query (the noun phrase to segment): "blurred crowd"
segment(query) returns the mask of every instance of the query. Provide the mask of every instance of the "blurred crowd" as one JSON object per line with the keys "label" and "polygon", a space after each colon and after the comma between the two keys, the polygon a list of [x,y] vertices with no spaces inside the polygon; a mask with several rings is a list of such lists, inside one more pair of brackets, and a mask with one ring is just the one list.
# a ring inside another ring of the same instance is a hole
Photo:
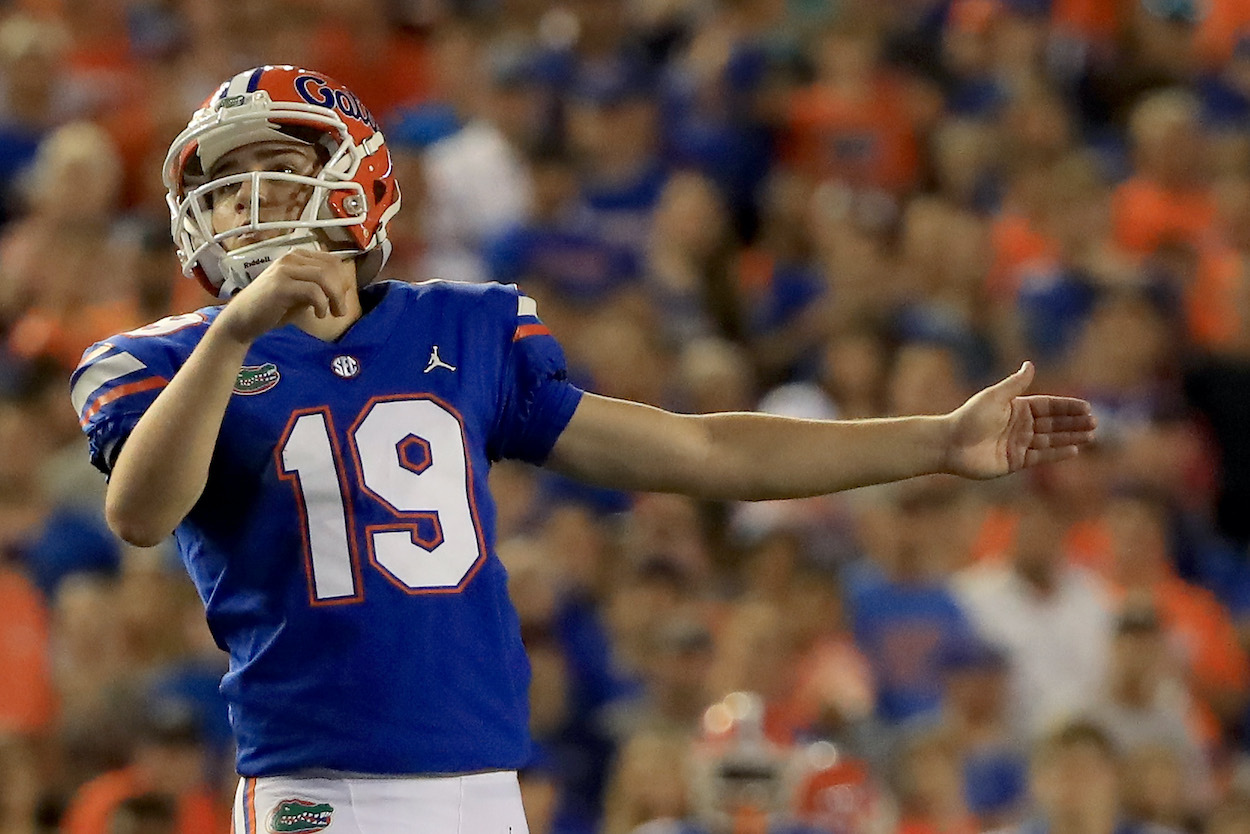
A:
{"label": "blurred crowd", "polygon": [[520,282],[567,351],[572,377],[585,388],[684,411],[749,410],[818,418],[941,413],[1029,357],[1039,365],[1038,389],[1090,398],[1101,422],[1098,444],[1075,461],[985,484],[937,477],[803,501],[734,505],[590,489],[521,465],[494,468],[500,544],[532,664],[534,758],[521,777],[534,834],[966,833],[1006,827],[1038,834],[1250,833],[1250,2],[1238,0],[48,0],[0,3],[0,834],[221,834],[234,788],[228,723],[216,684],[226,665],[171,547],[137,550],[115,540],[102,522],[103,479],[91,469],[67,393],[67,375],[91,341],[214,302],[177,270],[160,176],[166,146],[219,81],[258,63],[291,63],[324,71],[355,90],[382,123],[403,190],[388,278]]}

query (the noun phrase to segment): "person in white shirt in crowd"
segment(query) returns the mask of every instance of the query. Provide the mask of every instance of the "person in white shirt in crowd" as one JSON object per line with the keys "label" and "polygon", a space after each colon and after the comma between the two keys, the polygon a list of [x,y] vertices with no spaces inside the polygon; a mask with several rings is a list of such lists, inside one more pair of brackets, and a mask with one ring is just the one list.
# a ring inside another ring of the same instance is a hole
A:
{"label": "person in white shirt in crowd", "polygon": [[1065,529],[1049,502],[1039,495],[1020,502],[1020,521],[1010,553],[1002,562],[980,563],[960,571],[950,580],[961,606],[983,638],[1005,650],[1009,661],[1011,698],[1018,728],[1027,735],[1039,734],[1059,721],[1089,709],[1099,700],[1108,663],[1113,622],[1108,591],[1092,573],[1070,563],[1062,543]]}
{"label": "person in white shirt in crowd", "polygon": [[538,89],[529,79],[526,55],[508,46],[487,47],[480,44],[470,53],[478,57],[479,65],[463,71],[481,74],[476,100],[465,105],[470,111],[459,115],[466,121],[458,131],[430,145],[423,154],[422,167],[424,186],[421,203],[427,248],[419,273],[422,277],[435,276],[448,280],[483,282],[491,277],[481,252],[485,242],[529,216],[534,190],[524,154],[528,145],[535,140],[540,116]]}

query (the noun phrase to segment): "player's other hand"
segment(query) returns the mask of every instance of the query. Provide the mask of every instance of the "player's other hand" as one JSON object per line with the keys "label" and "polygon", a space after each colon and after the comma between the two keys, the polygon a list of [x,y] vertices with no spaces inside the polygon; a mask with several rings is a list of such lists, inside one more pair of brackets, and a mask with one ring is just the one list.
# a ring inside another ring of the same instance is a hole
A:
{"label": "player's other hand", "polygon": [[232,338],[243,343],[250,343],[268,331],[286,324],[310,310],[319,318],[346,315],[346,298],[349,288],[356,286],[353,266],[334,253],[308,250],[291,250],[271,264],[246,287],[231,299],[217,319],[217,324]]}
{"label": "player's other hand", "polygon": [[1093,440],[1096,423],[1089,403],[1081,399],[1041,395],[1024,396],[1034,377],[1034,365],[1026,361],[1018,372],[976,394],[946,417],[949,431],[945,470],[954,474],[981,479],[996,477],[1041,463],[1063,460],[1077,455],[1080,447]]}

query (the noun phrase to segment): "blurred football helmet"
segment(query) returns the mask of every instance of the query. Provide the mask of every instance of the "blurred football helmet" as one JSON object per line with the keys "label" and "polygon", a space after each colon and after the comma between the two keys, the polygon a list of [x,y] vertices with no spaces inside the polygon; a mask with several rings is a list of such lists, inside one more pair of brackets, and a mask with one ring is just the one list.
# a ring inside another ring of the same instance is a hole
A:
{"label": "blurred football helmet", "polygon": [[[172,221],[172,233],[184,272],[221,298],[227,298],[248,284],[271,262],[293,248],[326,248],[356,258],[360,283],[374,279],[390,253],[386,224],[400,208],[400,196],[387,146],[373,116],[352,92],[323,74],[291,66],[263,66],[237,74],[218,88],[193,115],[186,129],[172,143],[164,164],[164,179]],[[214,166],[223,156],[245,145],[272,140],[294,141],[315,147],[321,167],[308,176],[282,171],[247,172],[214,178]],[[307,186],[311,194],[298,220],[263,220],[259,186],[266,181]],[[215,233],[212,221],[213,194],[246,181],[251,182],[250,220],[237,228]],[[228,238],[259,233],[279,233],[229,251],[222,245]]]}
{"label": "blurred football helmet", "polygon": [[703,719],[703,739],[694,746],[691,770],[692,807],[699,821],[714,831],[766,830],[771,822],[778,823],[788,817],[788,807],[791,751],[769,741],[764,734],[764,702],[756,693],[732,692],[705,711]]}

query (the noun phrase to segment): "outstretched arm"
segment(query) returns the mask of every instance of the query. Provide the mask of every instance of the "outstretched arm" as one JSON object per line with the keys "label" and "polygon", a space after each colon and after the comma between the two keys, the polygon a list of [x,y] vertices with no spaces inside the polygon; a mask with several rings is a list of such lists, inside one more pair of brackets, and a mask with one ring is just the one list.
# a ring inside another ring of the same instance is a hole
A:
{"label": "outstretched arm", "polygon": [[1040,463],[1071,458],[1092,438],[1095,425],[1089,404],[1080,399],[1024,395],[1035,374],[1031,363],[1025,363],[1020,371],[971,397],[964,405],[947,415],[848,421],[805,420],[750,413],[681,415],[639,404],[586,394],[552,452],[547,465],[573,477],[600,485],[632,490],[674,492],[719,499],[756,500],[803,497],[941,472],[975,478],[991,478]]}

